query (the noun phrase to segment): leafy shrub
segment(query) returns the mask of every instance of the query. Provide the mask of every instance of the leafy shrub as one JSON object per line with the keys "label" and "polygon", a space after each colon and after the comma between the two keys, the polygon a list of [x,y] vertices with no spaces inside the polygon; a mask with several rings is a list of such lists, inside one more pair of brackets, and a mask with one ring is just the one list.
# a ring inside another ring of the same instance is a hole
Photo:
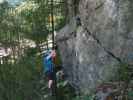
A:
{"label": "leafy shrub", "polygon": [[38,85],[37,83],[39,79],[39,72],[35,69],[37,69],[36,62],[36,57],[32,55],[27,55],[29,56],[25,56],[18,61],[17,63],[13,64],[4,64],[0,65],[0,100],[31,100],[29,99],[35,100],[39,98],[38,94],[37,93],[38,90],[37,85]]}
{"label": "leafy shrub", "polygon": [[73,87],[67,82],[69,81],[61,81],[57,83],[58,93],[58,99],[61,100],[72,100],[72,99],[75,95],[75,91]]}
{"label": "leafy shrub", "polygon": [[130,76],[131,73],[130,72],[129,65],[126,63],[121,63],[119,66],[118,72],[119,80],[124,81],[128,83],[131,79],[131,74]]}

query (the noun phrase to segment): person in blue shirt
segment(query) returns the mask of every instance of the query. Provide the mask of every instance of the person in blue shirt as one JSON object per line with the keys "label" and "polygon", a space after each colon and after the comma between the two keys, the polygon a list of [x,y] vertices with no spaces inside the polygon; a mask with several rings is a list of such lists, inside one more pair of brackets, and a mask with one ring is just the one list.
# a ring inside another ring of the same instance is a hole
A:
{"label": "person in blue shirt", "polygon": [[43,63],[44,71],[48,80],[48,88],[51,89],[52,87],[53,81],[54,81],[56,76],[54,70],[54,65],[53,60],[56,54],[55,51],[51,50],[53,51],[48,51],[45,55],[43,61],[44,59]]}

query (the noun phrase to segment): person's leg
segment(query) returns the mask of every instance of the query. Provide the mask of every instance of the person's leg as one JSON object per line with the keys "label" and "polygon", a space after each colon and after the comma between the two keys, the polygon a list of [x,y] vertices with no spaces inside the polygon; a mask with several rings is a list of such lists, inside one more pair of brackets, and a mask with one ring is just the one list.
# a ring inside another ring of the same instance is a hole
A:
{"label": "person's leg", "polygon": [[54,95],[53,94],[52,90],[53,86],[53,80],[51,78],[51,74],[49,77],[48,85],[50,96]]}
{"label": "person's leg", "polygon": [[48,87],[50,91],[50,94],[53,96],[57,95],[56,94],[56,81],[55,80],[56,74],[53,73],[55,72],[50,72],[48,75]]}
{"label": "person's leg", "polygon": [[48,83],[48,88],[50,89],[52,87],[53,81],[51,77],[51,72],[47,72],[46,75],[47,75]]}
{"label": "person's leg", "polygon": [[48,84],[48,88],[51,89],[53,82],[53,80],[49,80]]}

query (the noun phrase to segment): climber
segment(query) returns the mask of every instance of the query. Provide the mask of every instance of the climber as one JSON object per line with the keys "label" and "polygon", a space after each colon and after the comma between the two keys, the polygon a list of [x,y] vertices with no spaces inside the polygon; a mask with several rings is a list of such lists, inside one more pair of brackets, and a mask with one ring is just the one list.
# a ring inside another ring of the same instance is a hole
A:
{"label": "climber", "polygon": [[48,88],[51,89],[52,89],[53,81],[55,80],[56,76],[54,70],[54,66],[53,59],[54,59],[56,55],[55,50],[51,50],[50,52],[50,50],[44,55],[44,59],[43,64],[45,73],[48,80]]}

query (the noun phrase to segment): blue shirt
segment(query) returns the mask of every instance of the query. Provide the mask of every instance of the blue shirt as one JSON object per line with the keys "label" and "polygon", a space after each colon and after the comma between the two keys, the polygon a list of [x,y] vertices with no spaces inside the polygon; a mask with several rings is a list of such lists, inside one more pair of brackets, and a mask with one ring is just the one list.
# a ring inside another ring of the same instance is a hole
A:
{"label": "blue shirt", "polygon": [[52,56],[50,55],[46,55],[48,56],[44,57],[43,62],[44,72],[53,72],[53,65]]}

